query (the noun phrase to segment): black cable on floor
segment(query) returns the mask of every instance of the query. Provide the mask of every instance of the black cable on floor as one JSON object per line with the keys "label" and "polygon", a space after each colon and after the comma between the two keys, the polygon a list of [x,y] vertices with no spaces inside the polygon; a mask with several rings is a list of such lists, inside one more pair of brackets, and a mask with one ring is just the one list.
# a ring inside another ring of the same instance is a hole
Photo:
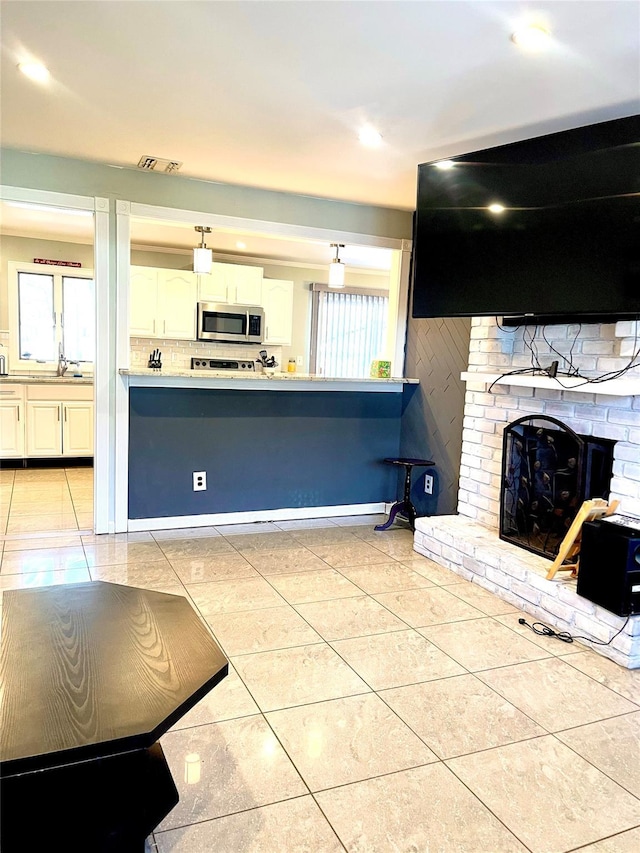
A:
{"label": "black cable on floor", "polygon": [[630,614],[624,623],[617,633],[612,636],[609,641],[605,642],[581,635],[572,635],[565,631],[558,632],[541,622],[535,622],[530,624],[523,618],[518,619],[519,624],[528,626],[535,634],[551,637],[555,637],[560,640],[567,643],[572,643],[577,639],[584,639],[591,643],[603,646],[607,646],[622,632],[629,622]]}

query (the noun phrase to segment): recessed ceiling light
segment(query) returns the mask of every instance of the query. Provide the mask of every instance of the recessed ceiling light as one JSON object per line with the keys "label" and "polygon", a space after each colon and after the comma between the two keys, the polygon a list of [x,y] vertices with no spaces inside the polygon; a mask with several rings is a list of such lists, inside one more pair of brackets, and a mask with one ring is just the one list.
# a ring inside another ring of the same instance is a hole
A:
{"label": "recessed ceiling light", "polygon": [[359,141],[364,145],[368,147],[379,147],[382,142],[382,137],[380,133],[371,126],[365,126],[360,131],[358,135]]}
{"label": "recessed ceiling light", "polygon": [[497,214],[502,214],[505,210],[505,206],[499,203],[493,203],[488,206],[488,210],[492,213]]}
{"label": "recessed ceiling light", "polygon": [[550,32],[540,25],[527,25],[517,30],[511,35],[511,39],[518,47],[531,52],[539,52],[547,48],[550,43]]}
{"label": "recessed ceiling light", "polygon": [[453,168],[455,164],[453,160],[442,160],[435,163],[435,167],[441,170],[449,170]]}
{"label": "recessed ceiling light", "polygon": [[18,64],[18,68],[24,75],[37,82],[45,82],[49,77],[49,71],[43,64],[35,62],[26,62]]}
{"label": "recessed ceiling light", "polygon": [[236,244],[236,248],[239,249],[243,250],[246,249],[246,243],[242,241],[237,241]]}

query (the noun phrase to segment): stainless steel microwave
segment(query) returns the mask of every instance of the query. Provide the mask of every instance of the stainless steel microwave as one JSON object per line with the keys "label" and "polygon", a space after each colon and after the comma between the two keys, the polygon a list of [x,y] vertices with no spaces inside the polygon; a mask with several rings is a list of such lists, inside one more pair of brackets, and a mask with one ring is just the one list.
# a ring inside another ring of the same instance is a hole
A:
{"label": "stainless steel microwave", "polygon": [[232,305],[221,303],[199,302],[197,316],[197,340],[245,343],[262,343],[264,330],[264,310],[259,307]]}

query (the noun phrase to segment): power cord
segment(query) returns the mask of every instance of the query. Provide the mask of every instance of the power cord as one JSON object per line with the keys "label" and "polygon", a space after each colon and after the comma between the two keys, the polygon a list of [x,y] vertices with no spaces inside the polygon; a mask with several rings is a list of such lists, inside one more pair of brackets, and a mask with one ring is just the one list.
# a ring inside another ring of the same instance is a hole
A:
{"label": "power cord", "polygon": [[565,643],[572,643],[577,639],[584,639],[593,644],[604,646],[608,646],[626,627],[630,618],[630,614],[624,623],[617,633],[612,636],[609,641],[605,642],[581,635],[572,635],[568,632],[564,631],[557,632],[545,624],[540,622],[529,623],[523,618],[519,618],[518,623],[521,625],[525,625],[531,629],[535,634],[551,637],[555,637]]}

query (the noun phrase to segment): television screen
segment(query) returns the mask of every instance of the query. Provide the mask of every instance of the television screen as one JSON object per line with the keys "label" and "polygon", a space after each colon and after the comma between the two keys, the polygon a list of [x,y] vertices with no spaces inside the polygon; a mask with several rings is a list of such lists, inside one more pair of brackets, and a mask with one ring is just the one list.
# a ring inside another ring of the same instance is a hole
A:
{"label": "television screen", "polygon": [[494,315],[525,321],[525,314],[544,322],[630,317],[640,314],[640,116],[634,116],[528,140],[419,166],[413,269],[413,318]]}

